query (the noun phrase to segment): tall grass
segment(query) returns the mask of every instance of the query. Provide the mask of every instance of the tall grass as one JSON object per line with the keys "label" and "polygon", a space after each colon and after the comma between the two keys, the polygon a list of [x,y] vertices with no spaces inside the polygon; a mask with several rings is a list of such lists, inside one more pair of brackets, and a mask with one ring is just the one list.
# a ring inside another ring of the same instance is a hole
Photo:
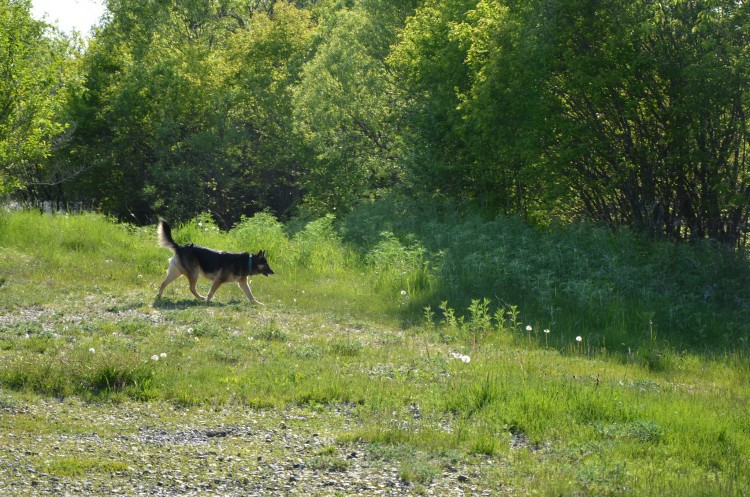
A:
{"label": "tall grass", "polygon": [[435,207],[435,203],[421,202],[395,197],[384,201],[364,206],[341,221],[340,227],[344,240],[368,252],[379,245],[378,233],[388,232],[395,241],[423,248],[422,258],[431,270],[432,286],[414,300],[414,306],[438,308],[440,302],[447,301],[456,309],[465,310],[476,299],[488,298],[493,309],[516,307],[521,311],[520,320],[538,330],[551,329],[549,337],[559,348],[576,347],[575,337],[583,336],[589,349],[617,351],[627,354],[644,347],[724,354],[728,350],[742,350],[747,354],[750,336],[750,267],[746,255],[706,242],[676,244],[666,241],[654,241],[625,229],[615,232],[607,228],[583,224],[534,228],[518,219],[503,217],[489,220],[476,215],[459,215],[451,206]]}

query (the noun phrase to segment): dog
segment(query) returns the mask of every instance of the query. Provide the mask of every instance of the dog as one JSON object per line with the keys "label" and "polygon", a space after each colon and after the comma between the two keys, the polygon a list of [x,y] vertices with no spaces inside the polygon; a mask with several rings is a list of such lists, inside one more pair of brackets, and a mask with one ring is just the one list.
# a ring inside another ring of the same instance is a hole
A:
{"label": "dog", "polygon": [[[183,275],[187,276],[191,293],[197,298],[209,303],[217,290],[222,284],[236,281],[251,302],[262,305],[253,295],[248,284],[248,276],[261,274],[267,276],[275,274],[269,265],[263,250],[255,254],[218,251],[192,244],[180,245],[173,240],[170,226],[165,220],[160,219],[158,225],[158,244],[173,251],[175,255],[170,259],[167,274],[159,289],[157,299],[160,299],[165,288],[173,281]],[[196,288],[199,275],[212,281],[212,286],[205,297],[199,294]]]}

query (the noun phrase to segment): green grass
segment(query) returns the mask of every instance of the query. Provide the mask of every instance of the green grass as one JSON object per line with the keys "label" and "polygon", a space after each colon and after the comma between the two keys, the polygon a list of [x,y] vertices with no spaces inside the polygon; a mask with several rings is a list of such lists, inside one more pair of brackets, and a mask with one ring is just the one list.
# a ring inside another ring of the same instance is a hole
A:
{"label": "green grass", "polygon": [[[121,225],[96,215],[44,215],[20,212],[0,214],[0,384],[3,402],[11,404],[15,398],[75,397],[90,403],[166,403],[176,406],[245,406],[278,412],[292,406],[312,412],[337,406],[351,411],[353,425],[336,429],[336,443],[317,451],[307,464],[322,471],[345,471],[351,466],[343,447],[355,442],[367,444],[367,457],[397,465],[399,477],[420,488],[458,463],[473,465],[484,489],[522,495],[746,495],[750,490],[750,365],[746,341],[739,339],[686,347],[681,334],[704,333],[716,338],[726,327],[702,319],[739,321],[746,294],[738,292],[736,305],[729,300],[692,310],[680,334],[665,333],[657,316],[674,311],[667,299],[642,300],[636,289],[611,282],[625,300],[608,304],[597,293],[616,272],[645,278],[665,249],[622,234],[622,245],[636,247],[640,254],[626,257],[611,237],[595,230],[595,241],[565,232],[539,233],[509,220],[507,229],[526,237],[528,260],[508,256],[506,272],[496,276],[506,282],[536,277],[542,266],[551,271],[563,252],[577,250],[592,258],[594,242],[624,258],[605,271],[599,255],[586,281],[583,269],[558,268],[549,285],[577,289],[549,299],[557,310],[549,321],[540,296],[522,296],[525,284],[508,290],[507,306],[497,305],[495,285],[482,286],[487,274],[465,276],[458,268],[448,269],[456,255],[429,248],[435,239],[397,238],[396,231],[373,238],[374,244],[346,245],[352,230],[340,237],[332,218],[321,219],[292,234],[267,214],[246,221],[229,233],[218,232],[206,217],[175,230],[176,239],[229,250],[267,250],[276,276],[253,279],[254,294],[267,306],[251,306],[236,285],[223,286],[210,306],[194,300],[181,279],[171,285],[160,302],[153,301],[171,253],[155,246],[155,227],[139,228]],[[119,470],[119,462],[62,455],[48,463],[46,472],[62,476]],[[478,264],[496,256],[501,247],[474,243],[462,257]],[[707,247],[674,248],[675,264],[708,260]],[[472,299],[449,299],[457,290],[447,290],[450,279]],[[501,220],[484,230],[489,239],[497,241]],[[675,284],[670,295],[689,295],[688,287]],[[622,309],[592,317],[602,306],[618,306]],[[735,260],[737,274],[746,274],[746,263]],[[465,227],[466,244],[476,226]],[[623,346],[609,341],[621,334]],[[724,280],[714,280],[719,295]],[[541,264],[545,249],[552,260]],[[660,284],[643,280],[646,289]]]}
{"label": "green grass", "polygon": [[117,471],[126,471],[128,467],[126,463],[120,461],[102,460],[87,458],[72,458],[64,457],[52,461],[47,464],[47,470],[50,474],[61,477],[72,476],[79,476],[91,472],[98,472],[106,474]]}

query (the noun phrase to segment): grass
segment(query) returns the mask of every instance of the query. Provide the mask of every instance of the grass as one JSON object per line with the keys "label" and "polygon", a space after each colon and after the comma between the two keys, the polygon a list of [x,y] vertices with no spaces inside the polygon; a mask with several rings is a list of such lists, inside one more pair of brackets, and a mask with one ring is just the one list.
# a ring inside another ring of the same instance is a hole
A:
{"label": "grass", "polygon": [[[643,279],[644,294],[611,278],[645,278],[666,249],[622,234],[622,245],[638,248],[640,255],[626,257],[612,238],[595,230],[596,240],[577,243],[568,229],[543,235],[509,220],[506,229],[527,237],[528,261],[506,253],[507,270],[485,267],[481,275],[465,276],[455,260],[455,242],[446,241],[441,255],[434,238],[398,237],[399,227],[373,239],[374,243],[354,242],[355,217],[344,230],[325,217],[292,234],[267,214],[248,219],[228,234],[217,231],[205,216],[175,231],[176,239],[232,250],[266,249],[276,276],[253,280],[254,294],[267,306],[251,306],[236,286],[223,286],[210,306],[193,300],[181,279],[168,288],[162,301],[153,301],[170,253],[155,245],[155,229],[121,225],[94,214],[70,216],[18,212],[0,214],[0,383],[1,401],[11,405],[19,399],[76,398],[91,404],[128,402],[185,406],[242,406],[277,412],[292,406],[311,412],[346,408],[353,424],[333,427],[336,443],[319,449],[307,464],[322,471],[346,471],[350,466],[345,446],[364,442],[368,458],[390,462],[417,491],[458,464],[475,468],[470,481],[496,493],[552,495],[746,495],[750,490],[750,381],[747,341],[736,339],[701,345],[692,334],[720,337],[727,326],[707,318],[737,323],[742,316],[745,294],[738,290],[736,307],[729,299],[692,309],[681,333],[664,331],[660,316],[674,312],[668,299],[641,300],[660,283]],[[550,296],[523,296],[522,275],[539,283],[537,272],[563,262],[565,252],[581,252],[592,275],[583,280],[584,269],[559,268],[550,278]],[[69,453],[49,462],[47,472],[58,475],[118,471],[120,463]],[[488,244],[484,251],[477,243],[463,254],[470,265],[486,262],[511,246]],[[711,254],[703,247],[674,249],[673,256],[697,265]],[[518,282],[497,305],[495,284],[482,286],[491,269],[503,282]],[[490,242],[500,240],[500,220],[483,231]],[[452,300],[447,280],[474,298]],[[609,278],[618,304],[599,294]],[[688,276],[669,295],[690,295]],[[606,270],[601,265],[615,252],[623,257]],[[724,280],[710,280],[716,294],[725,294]],[[605,253],[592,262],[594,242],[603,244]],[[745,275],[747,263],[734,260],[736,274]],[[34,431],[43,427],[31,424],[6,429]],[[550,251],[552,260],[542,263],[542,251]],[[615,306],[600,317],[587,314]],[[557,308],[550,318],[545,302]],[[327,416],[316,416],[314,423],[326,423]]]}

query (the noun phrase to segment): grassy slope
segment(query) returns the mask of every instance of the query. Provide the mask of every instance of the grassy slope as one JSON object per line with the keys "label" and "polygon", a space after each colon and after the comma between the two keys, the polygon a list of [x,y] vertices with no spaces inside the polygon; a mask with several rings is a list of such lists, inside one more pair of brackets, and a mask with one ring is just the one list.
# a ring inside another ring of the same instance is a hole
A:
{"label": "grassy slope", "polygon": [[[155,230],[130,228],[93,216],[48,216],[20,212],[0,217],[0,378],[4,403],[12,405],[16,398],[79,397],[89,401],[169,403],[179,406],[234,406],[278,412],[292,405],[312,413],[344,405],[352,412],[352,424],[332,429],[339,444],[366,442],[369,456],[392,461],[417,489],[453,464],[477,464],[482,488],[516,494],[571,495],[746,495],[750,490],[749,368],[746,349],[738,348],[708,357],[682,352],[656,341],[639,339],[637,357],[607,352],[591,339],[579,344],[553,336],[547,348],[537,318],[531,332],[505,321],[488,321],[482,312],[469,313],[462,325],[435,317],[435,324],[416,324],[421,312],[412,303],[441,288],[419,265],[420,252],[385,238],[363,259],[341,245],[327,220],[313,223],[290,240],[277,223],[265,215],[249,221],[229,234],[218,233],[204,220],[178,229],[175,237],[219,248],[268,249],[276,277],[253,280],[254,294],[268,306],[250,306],[237,286],[223,286],[210,307],[193,301],[182,279],[169,288],[162,303],[153,301],[170,253],[155,246]],[[30,417],[26,423],[3,413],[2,429],[28,432],[41,429]],[[404,271],[388,274],[385,261],[398,259]],[[324,429],[327,416],[312,417]],[[468,363],[453,354],[471,357]],[[405,297],[397,289],[410,288]]]}

